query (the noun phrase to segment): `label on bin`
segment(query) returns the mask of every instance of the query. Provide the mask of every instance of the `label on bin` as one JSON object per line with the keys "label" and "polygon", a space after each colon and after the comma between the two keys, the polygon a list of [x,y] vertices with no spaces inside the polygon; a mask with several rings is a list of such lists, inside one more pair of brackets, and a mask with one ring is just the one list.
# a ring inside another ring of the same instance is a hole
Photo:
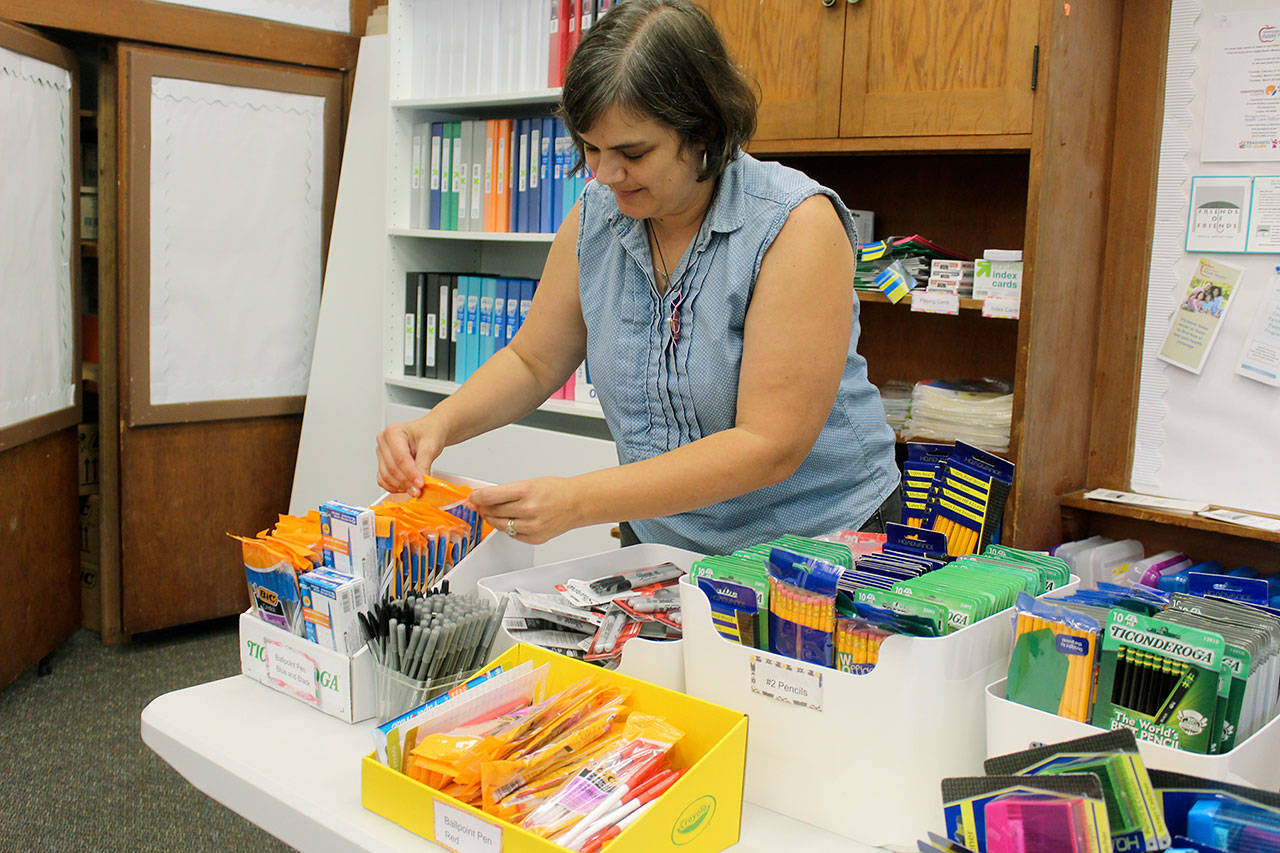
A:
{"label": "label on bin", "polygon": [[821,711],[823,706],[822,673],[819,669],[794,661],[784,661],[758,655],[750,655],[750,686],[753,692],[781,701]]}
{"label": "label on bin", "polygon": [[321,703],[320,694],[320,669],[316,661],[310,656],[275,640],[268,638],[265,643],[267,676],[270,682],[279,689],[291,694],[297,698],[319,707]]}
{"label": "label on bin", "polygon": [[434,815],[434,834],[436,842],[458,853],[500,853],[502,846],[502,828],[496,825],[460,809],[445,804],[437,800],[433,805]]}

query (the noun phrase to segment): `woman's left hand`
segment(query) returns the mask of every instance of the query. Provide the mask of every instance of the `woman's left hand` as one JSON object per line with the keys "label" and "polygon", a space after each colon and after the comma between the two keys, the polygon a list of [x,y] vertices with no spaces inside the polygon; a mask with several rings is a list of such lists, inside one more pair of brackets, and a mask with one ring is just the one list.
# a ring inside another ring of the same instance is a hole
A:
{"label": "woman's left hand", "polygon": [[581,513],[577,491],[572,480],[554,477],[539,478],[479,488],[471,493],[469,501],[487,523],[496,529],[528,544],[541,544],[571,529],[581,526]]}

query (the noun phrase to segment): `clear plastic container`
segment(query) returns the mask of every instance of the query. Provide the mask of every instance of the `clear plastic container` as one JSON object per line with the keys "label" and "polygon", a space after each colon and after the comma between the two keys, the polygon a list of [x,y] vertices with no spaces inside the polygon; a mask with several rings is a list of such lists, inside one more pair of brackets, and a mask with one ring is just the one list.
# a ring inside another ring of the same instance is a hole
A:
{"label": "clear plastic container", "polygon": [[380,724],[395,718],[466,682],[480,669],[473,669],[446,677],[420,681],[405,675],[399,671],[375,662],[373,666],[377,719]]}
{"label": "clear plastic container", "polygon": [[1076,562],[1072,567],[1074,572],[1080,576],[1082,588],[1096,587],[1098,582],[1121,582],[1132,563],[1143,559],[1145,553],[1142,544],[1137,540],[1130,539],[1109,542],[1081,551],[1075,555]]}

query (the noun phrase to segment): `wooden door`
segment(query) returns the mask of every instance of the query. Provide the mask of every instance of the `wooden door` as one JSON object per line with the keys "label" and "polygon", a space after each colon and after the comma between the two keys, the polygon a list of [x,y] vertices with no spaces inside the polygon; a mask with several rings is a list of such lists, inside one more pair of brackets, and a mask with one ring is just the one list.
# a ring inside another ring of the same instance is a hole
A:
{"label": "wooden door", "polygon": [[[254,381],[242,353],[262,353],[262,372],[310,363],[310,351],[292,356],[293,337],[313,333],[337,183],[343,78],[340,73],[124,44],[118,50],[119,241],[118,352],[121,429],[119,435],[121,613],[123,632],[130,634],[232,614],[244,609],[248,601],[238,546],[225,533],[255,534],[288,509],[306,385],[264,381],[262,393],[243,393]],[[315,285],[304,300],[273,306],[274,290],[305,266]],[[295,158],[276,146],[272,132],[261,124],[269,113],[302,142]],[[181,370],[190,374],[191,394],[168,394],[166,373]],[[276,260],[260,234],[265,227],[288,237]],[[270,181],[281,175],[283,194],[267,193],[243,176],[252,173]],[[185,319],[162,328],[156,317],[175,310],[175,299],[187,305]],[[291,250],[294,221],[313,252]],[[272,215],[277,202],[301,214]],[[215,281],[206,274],[212,264],[222,271]],[[201,328],[200,309],[209,311],[207,328]],[[217,365],[238,364],[239,376]],[[271,313],[288,322],[271,324]],[[237,390],[218,391],[224,381]],[[306,126],[293,127],[295,113]],[[248,293],[241,281],[256,282]]]}
{"label": "wooden door", "polygon": [[819,0],[706,0],[705,5],[725,38],[732,56],[759,84],[762,97],[756,139],[830,138],[836,136],[839,128],[840,84],[845,22],[844,1],[826,6]]}
{"label": "wooden door", "polygon": [[864,0],[847,6],[840,136],[852,137],[947,135],[1028,134],[1032,131],[1033,78],[1040,4],[1026,0]]}
{"label": "wooden door", "polygon": [[79,86],[75,54],[25,28],[0,19],[0,98],[9,127],[0,129],[0,163],[4,163],[6,207],[0,211],[0,345],[0,615],[0,688],[61,645],[80,625],[77,424],[80,420],[79,263]]}

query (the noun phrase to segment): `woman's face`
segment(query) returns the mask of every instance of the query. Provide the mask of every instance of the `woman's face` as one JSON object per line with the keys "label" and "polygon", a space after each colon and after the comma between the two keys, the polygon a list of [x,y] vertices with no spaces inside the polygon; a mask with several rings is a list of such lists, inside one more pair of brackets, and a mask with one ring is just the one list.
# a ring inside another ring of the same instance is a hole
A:
{"label": "woman's face", "polygon": [[594,172],[596,181],[614,191],[620,211],[634,219],[661,218],[694,209],[703,203],[708,186],[697,182],[698,157],[684,146],[674,130],[650,118],[642,118],[616,107],[611,107],[582,135],[586,165]]}

